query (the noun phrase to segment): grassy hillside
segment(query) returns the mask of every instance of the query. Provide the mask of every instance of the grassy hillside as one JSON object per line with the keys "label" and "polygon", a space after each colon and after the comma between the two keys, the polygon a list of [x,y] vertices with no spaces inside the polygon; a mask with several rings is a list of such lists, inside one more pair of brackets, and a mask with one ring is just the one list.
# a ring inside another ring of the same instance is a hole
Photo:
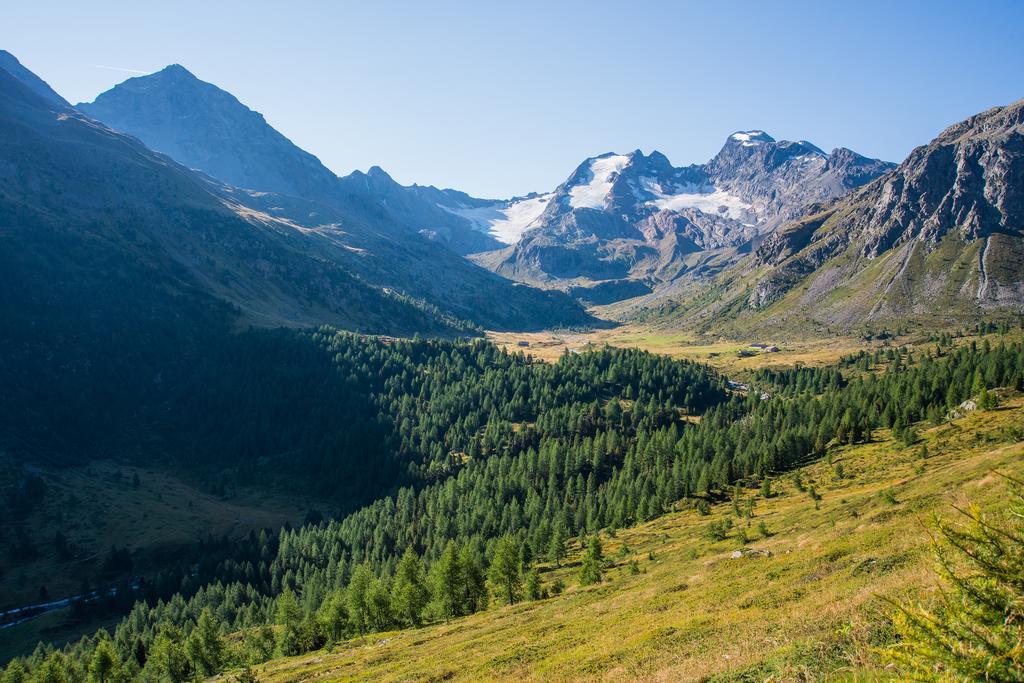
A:
{"label": "grassy hillside", "polygon": [[[614,563],[600,585],[578,589],[579,545],[562,568],[544,567],[543,580],[549,586],[560,578],[570,588],[558,597],[493,609],[446,624],[358,638],[326,651],[272,661],[256,669],[260,681],[339,680],[416,681],[465,680],[782,680],[897,675],[884,669],[875,648],[887,642],[889,606],[879,596],[928,601],[935,588],[927,525],[930,514],[952,515],[951,504],[971,501],[988,507],[1000,502],[1006,483],[993,471],[1024,475],[1024,400],[1018,395],[996,410],[976,413],[921,432],[919,443],[903,448],[884,431],[875,432],[875,442],[832,450],[830,464],[824,460],[797,471],[804,485],[816,487],[820,501],[797,489],[791,476],[777,482],[775,498],[757,498],[752,519],[736,518],[730,503],[714,504],[708,517],[693,510],[678,511],[605,539],[605,555]],[[706,532],[711,522],[729,518],[735,523],[725,540],[711,541]],[[758,531],[762,521],[770,535]],[[751,540],[742,544],[740,530]]]}

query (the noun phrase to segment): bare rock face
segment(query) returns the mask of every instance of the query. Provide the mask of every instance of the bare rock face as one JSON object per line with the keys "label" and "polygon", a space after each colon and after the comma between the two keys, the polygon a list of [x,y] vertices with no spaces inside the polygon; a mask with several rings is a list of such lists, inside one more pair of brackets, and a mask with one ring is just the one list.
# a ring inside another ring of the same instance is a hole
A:
{"label": "bare rock face", "polygon": [[914,150],[910,156],[882,185],[874,199],[852,227],[865,233],[864,253],[873,257],[901,242],[921,238],[935,242],[954,230],[964,241],[984,238],[996,232],[1019,232],[1024,225],[1024,101],[1006,107],[993,109],[950,127],[928,145]]}
{"label": "bare rock face", "polygon": [[[799,300],[801,310],[817,312],[829,324],[856,315],[867,319],[928,314],[959,319],[987,310],[1024,311],[1024,100],[989,110],[948,128],[929,144],[916,149],[897,168],[841,199],[812,207],[805,216],[781,226],[760,244],[751,263],[754,267],[769,266],[773,269],[754,283],[746,299],[750,308],[763,308],[784,297],[799,284],[807,292]],[[859,290],[863,295],[853,299],[835,295],[835,291]]]}

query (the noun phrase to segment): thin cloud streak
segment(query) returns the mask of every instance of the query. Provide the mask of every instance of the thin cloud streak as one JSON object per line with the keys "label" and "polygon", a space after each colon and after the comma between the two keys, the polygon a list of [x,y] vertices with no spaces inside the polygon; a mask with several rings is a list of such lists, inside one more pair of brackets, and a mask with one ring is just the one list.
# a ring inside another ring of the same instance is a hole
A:
{"label": "thin cloud streak", "polygon": [[153,73],[150,71],[146,71],[134,69],[112,66],[93,64],[89,65],[98,68],[121,72],[142,75]]}

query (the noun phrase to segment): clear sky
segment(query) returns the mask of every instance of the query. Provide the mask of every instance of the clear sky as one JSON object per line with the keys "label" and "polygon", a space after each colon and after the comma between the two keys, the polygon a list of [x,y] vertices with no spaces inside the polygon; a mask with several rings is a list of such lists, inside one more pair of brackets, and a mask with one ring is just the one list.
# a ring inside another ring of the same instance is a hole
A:
{"label": "clear sky", "polygon": [[219,2],[215,0],[163,2],[55,2],[13,0],[3,3],[0,43],[73,103],[88,100],[136,72],[149,72],[175,62],[236,95],[291,139],[340,174],[379,163],[399,181],[460,188],[478,196],[501,197],[554,188],[585,158],[607,151],[661,150],[677,165],[707,161],[735,129],[763,129],[778,138],[807,139],[827,150],[844,145],[864,154],[897,161],[946,126],[980,110],[1024,97],[1024,2],[904,2],[624,2],[472,2]]}

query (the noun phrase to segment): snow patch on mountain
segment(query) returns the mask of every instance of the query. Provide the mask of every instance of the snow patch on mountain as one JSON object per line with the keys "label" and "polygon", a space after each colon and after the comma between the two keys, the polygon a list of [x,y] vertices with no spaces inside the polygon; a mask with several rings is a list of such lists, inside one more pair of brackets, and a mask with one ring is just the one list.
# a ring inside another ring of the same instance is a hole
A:
{"label": "snow patch on mountain", "polygon": [[763,131],[757,130],[751,131],[740,131],[731,135],[730,139],[737,141],[743,146],[748,147],[766,143],[774,142],[774,138]]}
{"label": "snow patch on mountain", "polygon": [[533,225],[544,211],[551,197],[551,193],[517,200],[503,201],[480,207],[463,207],[455,208],[442,206],[445,210],[468,220],[474,229],[489,235],[505,244],[515,244],[523,233]]}
{"label": "snow patch on mountain", "polygon": [[569,205],[573,208],[580,208],[605,209],[607,204],[607,196],[611,190],[616,174],[620,173],[630,162],[631,158],[625,155],[610,155],[591,159],[589,169],[591,177],[588,183],[575,186],[569,191]]}
{"label": "snow patch on mountain", "polygon": [[724,216],[737,220],[745,218],[752,209],[751,205],[733,194],[710,185],[689,184],[675,188],[670,192],[665,192],[655,178],[643,177],[641,181],[644,190],[655,198],[646,203],[661,210],[678,211],[685,209],[696,209],[708,214]]}

